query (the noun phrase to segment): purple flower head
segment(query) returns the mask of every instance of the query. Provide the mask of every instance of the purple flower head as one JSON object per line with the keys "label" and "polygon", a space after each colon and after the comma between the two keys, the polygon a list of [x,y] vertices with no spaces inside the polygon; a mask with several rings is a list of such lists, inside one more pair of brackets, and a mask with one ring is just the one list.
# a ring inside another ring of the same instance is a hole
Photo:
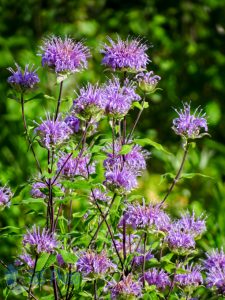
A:
{"label": "purple flower head", "polygon": [[66,37],[64,39],[54,36],[45,39],[40,49],[42,53],[38,55],[42,56],[42,65],[45,65],[54,70],[56,73],[63,74],[73,73],[81,71],[87,67],[87,59],[91,56],[88,47],[84,46],[82,42],[77,42],[70,38]]}
{"label": "purple flower head", "polygon": [[133,281],[131,274],[130,273],[127,277],[123,276],[123,278],[121,281],[117,282],[114,280],[108,283],[107,287],[110,291],[112,300],[120,299],[121,296],[121,299],[134,299],[131,297],[140,297],[141,295],[142,287],[140,283],[140,282]]}
{"label": "purple flower head", "polygon": [[81,176],[86,178],[91,174],[95,173],[95,163],[91,161],[91,157],[88,153],[84,156],[74,158],[71,156],[70,158],[70,154],[65,153],[61,153],[61,155],[57,163],[58,171],[63,167],[62,172],[61,170],[61,175],[68,178],[72,178],[77,175],[77,176]]}
{"label": "purple flower head", "polygon": [[117,40],[113,41],[110,37],[107,38],[110,44],[104,44],[100,52],[104,55],[102,62],[102,64],[111,68],[114,70],[119,69],[125,69],[129,71],[136,72],[146,68],[147,63],[150,61],[146,52],[148,48],[140,39],[136,39],[130,40],[128,39],[124,41],[117,35]]}
{"label": "purple flower head", "polygon": [[165,271],[161,269],[161,270],[156,268],[152,268],[144,274],[144,278],[143,277],[142,275],[141,280],[142,281],[145,279],[149,285],[155,285],[159,290],[163,290],[168,286],[170,285],[170,280],[168,275]]}
{"label": "purple flower head", "polygon": [[99,277],[106,276],[106,273],[108,273],[113,270],[115,270],[116,266],[108,259],[105,252],[101,252],[100,254],[90,251],[82,252],[76,264],[77,268],[77,271],[82,273],[84,277],[91,277],[95,276]]}
{"label": "purple flower head", "polygon": [[175,274],[175,278],[174,279],[176,284],[180,286],[181,287],[196,287],[202,284],[203,283],[203,279],[201,273],[201,269],[202,269],[200,265],[194,265],[196,266],[191,265],[187,266],[182,268],[184,272]]}
{"label": "purple flower head", "polygon": [[176,110],[179,116],[179,118],[174,119],[173,122],[173,126],[172,128],[175,132],[178,135],[185,136],[183,137],[194,139],[200,137],[201,137],[200,132],[202,127],[207,133],[208,129],[207,125],[207,121],[205,118],[205,114],[200,115],[202,111],[201,109],[198,113],[198,109],[195,110],[194,114],[191,114],[190,109],[190,105],[187,103],[184,104],[184,109],[179,111]]}
{"label": "purple flower head", "polygon": [[171,229],[169,231],[167,236],[165,240],[172,251],[181,254],[179,255],[184,255],[189,252],[195,248],[195,241],[193,235],[189,233],[183,232],[183,230],[179,230],[176,225],[172,225]]}
{"label": "purple flower head", "polygon": [[104,202],[109,202],[111,198],[111,197],[108,196],[107,193],[98,188],[95,188],[90,194],[89,199],[90,197],[90,201],[95,202],[96,200]]}
{"label": "purple flower head", "polygon": [[33,70],[34,66],[31,66],[30,69],[28,64],[27,66],[26,64],[24,72],[18,64],[14,64],[16,65],[16,70],[11,69],[13,68],[8,68],[8,70],[13,74],[9,77],[8,78],[8,83],[10,83],[13,87],[21,92],[25,92],[25,91],[34,87],[40,81],[36,72],[37,72],[37,70]]}
{"label": "purple flower head", "polygon": [[141,254],[142,253],[143,253],[143,248],[138,248],[137,251],[137,253],[138,251],[141,255],[136,255],[133,259],[133,261],[134,265],[139,266],[143,265],[144,261],[144,257],[145,258],[145,262],[150,260],[155,257],[154,256],[151,252],[152,251],[149,251],[144,254]]}
{"label": "purple flower head", "polygon": [[122,226],[123,222],[123,218],[124,220],[125,218],[126,226],[131,227],[134,229],[144,228],[149,227],[155,231],[167,231],[169,230],[171,226],[171,222],[169,216],[157,206],[150,205],[146,206],[147,205],[140,205],[139,203],[135,205],[128,205],[127,209],[118,226]]}
{"label": "purple flower head", "polygon": [[88,119],[91,117],[96,119],[100,118],[102,112],[104,111],[106,102],[105,99],[102,88],[97,84],[95,85],[89,84],[85,87],[81,88],[78,96],[73,102],[73,110],[76,114],[80,114],[83,118]]}
{"label": "purple flower head", "polygon": [[120,143],[116,142],[114,145],[114,154],[112,153],[113,145],[111,144],[106,145],[103,150],[107,153],[107,157],[104,161],[104,164],[103,162],[105,168],[113,168],[114,165],[122,166],[126,167],[127,170],[131,170],[134,174],[139,175],[140,175],[140,172],[146,169],[146,160],[149,156],[149,152],[142,149],[142,147],[138,145],[134,145],[130,152],[124,155],[120,154],[121,149],[122,151],[122,146]]}
{"label": "purple flower head", "polygon": [[209,288],[215,288],[219,294],[221,294],[225,295],[225,268],[212,268],[207,271],[209,272],[206,272],[206,283]]}
{"label": "purple flower head", "polygon": [[13,194],[10,188],[9,188],[5,186],[4,187],[0,187],[0,208],[7,207],[5,206],[9,207],[10,205],[10,201],[13,195]]}
{"label": "purple flower head", "polygon": [[47,119],[43,121],[42,119],[42,122],[35,130],[36,133],[42,146],[48,149],[50,149],[53,147],[59,146],[67,140],[68,140],[70,136],[73,132],[69,126],[63,121],[51,119],[49,115],[47,115]]}
{"label": "purple flower head", "polygon": [[79,131],[80,127],[80,120],[74,116],[67,116],[64,121],[69,127],[73,132],[73,133],[77,133]]}
{"label": "purple flower head", "polygon": [[47,196],[40,190],[45,188],[47,189],[48,187],[46,183],[40,182],[36,182],[32,184],[32,188],[30,192],[31,196],[34,198],[41,198],[45,199]]}
{"label": "purple flower head", "polygon": [[222,269],[224,269],[225,271],[225,254],[223,250],[221,248],[220,252],[219,250],[214,250],[208,253],[206,253],[207,258],[204,261],[204,268],[207,270],[209,270],[213,268]]}
{"label": "purple flower head", "polygon": [[180,219],[176,222],[175,226],[179,227],[179,230],[190,234],[193,235],[194,238],[200,237],[206,230],[205,219],[201,218],[203,217],[201,216],[198,218],[196,218],[194,212],[193,212],[191,216],[190,213],[183,214]]}
{"label": "purple flower head", "polygon": [[16,267],[17,266],[20,266],[25,264],[26,265],[30,268],[34,268],[35,263],[35,259],[32,258],[29,254],[25,253],[24,253],[22,254],[21,254],[15,262]]}
{"label": "purple flower head", "polygon": [[142,98],[135,92],[136,87],[134,83],[127,80],[126,81],[124,85],[122,87],[120,84],[119,78],[115,77],[113,79],[108,81],[105,85],[104,90],[104,96],[106,104],[105,108],[107,114],[115,118],[121,118],[126,115],[131,107],[133,101],[138,101]]}
{"label": "purple flower head", "polygon": [[127,169],[128,168],[124,167],[122,169],[118,166],[115,165],[114,167],[106,169],[104,185],[110,190],[119,194],[126,194],[130,192],[137,187],[138,184],[136,176],[131,170],[127,170]]}
{"label": "purple flower head", "polygon": [[27,230],[27,233],[24,235],[23,240],[23,246],[29,246],[31,250],[33,250],[38,254],[44,252],[52,253],[57,246],[57,242],[54,236],[54,235],[44,228],[45,229],[41,230],[40,227],[36,227],[34,224],[31,231]]}
{"label": "purple flower head", "polygon": [[158,83],[161,79],[161,77],[157,75],[154,75],[154,72],[152,71],[148,72],[145,72],[147,73],[142,72],[136,75],[136,78],[139,84],[139,87],[144,91],[149,93],[154,92]]}

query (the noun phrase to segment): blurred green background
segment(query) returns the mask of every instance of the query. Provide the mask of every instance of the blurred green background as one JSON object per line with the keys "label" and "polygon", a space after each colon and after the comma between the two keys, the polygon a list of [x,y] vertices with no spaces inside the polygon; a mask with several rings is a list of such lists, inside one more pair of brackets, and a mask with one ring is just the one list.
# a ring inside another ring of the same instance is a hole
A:
{"label": "blurred green background", "polygon": [[[181,181],[169,198],[168,203],[169,208],[174,215],[183,209],[195,209],[198,214],[205,212],[207,216],[208,231],[201,242],[202,249],[224,246],[225,230],[225,190],[224,186],[225,174],[225,126],[223,121],[225,110],[225,91],[224,87],[225,77],[225,26],[224,21],[225,1],[217,0],[192,1],[134,0],[127,1],[85,0],[53,0],[49,1],[31,0],[0,0],[0,7],[0,98],[1,113],[0,124],[1,128],[0,141],[0,180],[2,184],[9,184],[14,190],[33,176],[34,163],[31,154],[27,152],[27,146],[22,135],[23,131],[19,104],[7,97],[10,88],[6,81],[9,74],[7,68],[16,62],[23,66],[28,63],[40,66],[38,73],[41,79],[40,91],[54,97],[58,92],[54,76],[41,68],[38,53],[42,38],[52,33],[59,35],[68,35],[79,40],[83,40],[91,49],[93,57],[90,61],[88,71],[72,76],[66,81],[63,95],[65,99],[64,108],[69,108],[76,88],[83,82],[105,80],[100,53],[101,43],[106,41],[106,35],[113,36],[117,33],[123,38],[141,36],[149,45],[148,53],[152,61],[148,68],[162,77],[160,84],[161,91],[152,96],[150,108],[144,112],[142,120],[137,129],[137,136],[148,137],[162,144],[175,155],[169,156],[149,147],[152,154],[148,164],[149,170],[139,183],[148,200],[160,199],[168,186],[169,180],[165,179],[161,184],[161,174],[169,172],[175,173],[182,157],[181,139],[171,131],[172,120],[176,115],[174,108],[180,108],[185,101],[191,101],[193,107],[201,106],[207,112],[211,137],[199,141],[196,148],[192,149],[185,167],[185,173],[202,173],[210,177],[195,177]],[[1,213],[0,228],[9,225],[23,228],[34,223],[40,212],[37,205],[28,207],[15,205]],[[55,102],[44,97],[26,104],[26,113],[29,125],[34,126],[33,121],[45,116],[46,111],[54,109]],[[2,235],[0,255],[12,262],[11,256],[16,254],[16,239],[6,235]],[[29,191],[25,189],[18,199],[27,197]],[[40,151],[39,155],[43,160],[45,154]],[[31,214],[27,214],[31,209],[35,211]],[[137,111],[131,113],[133,118]]]}

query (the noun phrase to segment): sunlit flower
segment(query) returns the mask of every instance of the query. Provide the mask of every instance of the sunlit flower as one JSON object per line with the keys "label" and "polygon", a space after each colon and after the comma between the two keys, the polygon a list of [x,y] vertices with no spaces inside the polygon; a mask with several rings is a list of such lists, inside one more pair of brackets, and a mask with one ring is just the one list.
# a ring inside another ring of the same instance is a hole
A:
{"label": "sunlit flower", "polygon": [[121,170],[118,166],[114,166],[114,167],[106,169],[105,174],[105,178],[104,185],[110,190],[114,192],[116,192],[120,194],[125,194],[130,192],[137,187],[138,184],[136,176],[133,172],[124,167]]}
{"label": "sunlit flower", "polygon": [[64,119],[64,121],[70,128],[73,132],[73,133],[77,133],[79,131],[80,127],[80,120],[74,116],[70,116],[72,115],[68,116]]}
{"label": "sunlit flower", "polygon": [[15,262],[16,267],[17,266],[26,265],[30,268],[34,268],[35,263],[35,259],[32,258],[29,254],[25,253],[24,253],[22,254],[21,254]]}
{"label": "sunlit flower", "polygon": [[42,146],[48,149],[50,149],[53,147],[58,146],[65,142],[65,141],[69,139],[70,136],[73,132],[69,126],[63,121],[51,119],[49,115],[47,115],[47,119],[43,121],[42,119],[42,123],[37,127],[36,127],[35,131],[37,135]]}
{"label": "sunlit flower", "polygon": [[115,77],[113,79],[108,81],[105,85],[104,90],[104,98],[106,102],[105,109],[107,114],[116,118],[120,118],[126,115],[130,109],[133,101],[138,101],[142,98],[135,92],[136,87],[134,83],[127,80],[125,81],[124,85],[121,86],[119,78]]}
{"label": "sunlit flower", "polygon": [[105,252],[103,252],[99,254],[91,251],[82,252],[76,264],[77,268],[77,271],[80,272],[85,276],[90,276],[88,277],[97,276],[104,276],[109,272],[115,269],[116,267],[107,257]]}
{"label": "sunlit flower", "polygon": [[34,70],[34,66],[29,67],[29,66],[30,65],[26,64],[24,72],[18,64],[14,64],[16,65],[16,70],[11,69],[13,68],[8,68],[8,70],[13,74],[9,77],[8,78],[8,83],[9,83],[16,89],[22,92],[26,92],[25,91],[34,87],[40,81],[37,74],[37,70]]}
{"label": "sunlit flower", "polygon": [[207,121],[204,114],[201,115],[202,110],[198,111],[198,109],[197,108],[193,114],[192,115],[190,109],[190,105],[187,103],[184,104],[184,109],[179,111],[176,110],[179,116],[180,117],[173,120],[173,125],[172,129],[174,130],[176,134],[183,136],[187,138],[192,138],[192,139],[196,138],[201,137],[200,132],[202,128],[204,133],[204,131],[208,131]]}
{"label": "sunlit flower", "polygon": [[130,70],[135,72],[146,68],[147,63],[150,61],[146,52],[148,48],[140,39],[128,39],[128,38],[124,41],[117,35],[117,40],[113,41],[109,36],[108,38],[109,44],[104,44],[101,52],[104,56],[102,62],[102,64],[111,68],[114,70],[119,69],[125,69]]}
{"label": "sunlit flower", "polygon": [[205,219],[202,218],[202,216],[198,218],[195,215],[193,211],[192,215],[189,213],[183,214],[180,219],[176,222],[175,226],[177,227],[184,232],[192,234],[195,238],[200,237],[206,230]]}
{"label": "sunlit flower", "polygon": [[154,75],[154,72],[152,71],[148,72],[145,72],[147,73],[142,72],[136,75],[136,78],[138,82],[139,86],[143,91],[148,92],[153,92],[155,90],[158,83],[161,79],[161,77],[157,75]]}
{"label": "sunlit flower", "polygon": [[3,207],[7,206],[8,208],[10,205],[10,201],[13,195],[13,194],[10,188],[5,186],[4,187],[0,187],[0,208]]}
{"label": "sunlit flower", "polygon": [[221,248],[220,252],[219,250],[213,250],[207,253],[206,254],[207,258],[204,261],[204,266],[206,270],[209,270],[213,268],[219,268],[217,269],[223,268],[225,271],[225,254],[223,250]]}
{"label": "sunlit flower", "polygon": [[57,246],[57,242],[53,234],[51,233],[47,230],[45,228],[41,230],[40,227],[36,227],[34,224],[31,231],[27,230],[27,233],[24,235],[23,240],[23,246],[29,246],[31,250],[35,251],[38,254],[44,252],[52,253],[54,250]]}
{"label": "sunlit flower", "polygon": [[159,290],[163,290],[168,286],[170,285],[170,280],[168,275],[165,271],[161,269],[162,270],[155,268],[151,268],[150,270],[144,273],[144,279],[142,275],[141,279],[142,281],[145,279],[149,285],[155,285]]}
{"label": "sunlit flower", "polygon": [[121,296],[121,299],[132,299],[132,297],[140,297],[141,295],[142,287],[140,283],[133,280],[131,275],[130,273],[127,277],[123,276],[123,278],[121,281],[117,282],[114,280],[108,283],[107,287],[110,291],[111,293],[111,297],[113,300],[120,299]]}
{"label": "sunlit flower", "polygon": [[83,118],[88,119],[92,118],[96,119],[100,118],[100,113],[104,111],[106,103],[102,88],[97,84],[96,85],[88,84],[87,86],[80,89],[78,96],[73,102],[73,110],[76,114],[80,114]]}
{"label": "sunlit flower", "polygon": [[154,206],[150,204],[148,206],[146,205],[141,205],[138,203],[134,205],[129,204],[125,213],[119,223],[119,226],[122,226],[123,220],[125,220],[126,226],[131,227],[134,229],[150,227],[152,230],[159,231],[167,231],[170,229],[171,225],[171,221],[168,215],[157,206]]}
{"label": "sunlit flower", "polygon": [[61,37],[52,36],[45,39],[41,47],[41,51],[42,63],[43,66],[46,65],[57,73],[73,73],[78,72],[86,68],[87,68],[87,60],[90,56],[90,52],[88,48],[81,42],[77,42],[70,38],[66,37],[62,39]]}
{"label": "sunlit flower", "polygon": [[62,153],[59,159],[57,164],[58,168],[58,170],[61,170],[61,174],[66,177],[71,178],[72,178],[77,175],[78,177],[78,175],[82,176],[86,178],[91,174],[95,173],[95,163],[91,161],[91,156],[88,154],[78,157],[75,158],[66,153]]}
{"label": "sunlit flower", "polygon": [[194,265],[196,266],[190,265],[187,266],[182,268],[183,270],[182,274],[181,272],[180,274],[178,270],[178,273],[174,275],[176,276],[174,278],[175,283],[181,287],[196,287],[204,282],[201,274],[201,269],[202,269],[200,265]]}

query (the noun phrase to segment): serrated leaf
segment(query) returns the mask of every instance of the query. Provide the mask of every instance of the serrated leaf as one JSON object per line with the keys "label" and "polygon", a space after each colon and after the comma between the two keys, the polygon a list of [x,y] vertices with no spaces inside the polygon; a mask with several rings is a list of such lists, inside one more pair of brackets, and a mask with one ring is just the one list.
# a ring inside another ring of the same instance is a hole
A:
{"label": "serrated leaf", "polygon": [[75,291],[76,290],[79,290],[81,285],[82,277],[80,273],[78,272],[77,272],[73,274],[71,278],[71,282],[74,286]]}
{"label": "serrated leaf", "polygon": [[132,150],[133,146],[134,145],[123,145],[121,151],[119,153],[120,155],[124,155],[127,154]]}
{"label": "serrated leaf", "polygon": [[89,298],[93,299],[93,298],[92,294],[89,293],[85,291],[83,291],[79,293],[79,295],[85,297],[85,298]]}
{"label": "serrated leaf", "polygon": [[63,256],[62,257],[66,264],[67,263],[76,263],[76,262],[78,258],[75,254],[67,251],[63,249],[61,249],[60,251],[59,249],[59,253]]}
{"label": "serrated leaf", "polygon": [[44,267],[50,255],[50,253],[43,253],[38,259],[36,267],[36,272],[40,272]]}
{"label": "serrated leaf", "polygon": [[171,153],[165,149],[162,145],[148,138],[143,138],[145,139],[135,139],[134,142],[142,146],[150,145],[154,147],[156,149],[165,153],[169,155],[171,155]]}
{"label": "serrated leaf", "polygon": [[206,178],[215,179],[213,177],[200,173],[183,173],[180,178],[185,178],[189,179],[194,177],[197,176],[203,177]]}
{"label": "serrated leaf", "polygon": [[47,268],[53,265],[56,261],[56,255],[52,254],[51,254],[48,259],[44,267],[45,268]]}
{"label": "serrated leaf", "polygon": [[44,97],[44,94],[43,93],[39,93],[34,96],[26,100],[25,99],[25,103],[30,101],[33,100],[40,99]]}
{"label": "serrated leaf", "polygon": [[132,103],[132,107],[136,107],[141,110],[142,109],[142,105],[137,101],[135,101]]}
{"label": "serrated leaf", "polygon": [[170,262],[172,257],[174,256],[174,253],[168,253],[168,254],[162,257],[160,261],[163,262]]}
{"label": "serrated leaf", "polygon": [[73,213],[72,217],[73,215],[73,218],[81,218],[85,215],[86,211],[81,211],[83,212],[79,212]]}

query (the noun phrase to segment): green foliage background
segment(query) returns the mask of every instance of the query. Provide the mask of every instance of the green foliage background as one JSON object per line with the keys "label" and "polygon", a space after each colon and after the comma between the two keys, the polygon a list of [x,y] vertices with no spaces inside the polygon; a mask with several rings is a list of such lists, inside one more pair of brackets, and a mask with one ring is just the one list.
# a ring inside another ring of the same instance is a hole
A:
{"label": "green foliage background", "polygon": [[[58,92],[54,76],[41,68],[40,58],[36,55],[42,38],[52,33],[59,35],[68,35],[78,40],[82,39],[92,50],[93,57],[90,61],[88,72],[69,77],[64,90],[64,108],[70,108],[75,90],[82,82],[104,80],[104,74],[99,51],[102,42],[106,41],[106,35],[113,36],[117,33],[123,38],[141,36],[149,45],[149,55],[152,61],[149,67],[162,77],[160,86],[163,90],[152,96],[150,107],[144,114],[138,128],[138,136],[151,138],[162,144],[175,155],[170,156],[149,147],[152,154],[149,164],[149,171],[142,179],[140,186],[149,201],[160,199],[168,185],[169,179],[167,175],[160,185],[162,173],[175,173],[182,156],[181,140],[171,131],[171,123],[176,114],[173,109],[181,107],[182,102],[191,101],[193,108],[201,105],[208,115],[209,129],[212,138],[205,138],[199,142],[196,148],[192,149],[185,167],[184,173],[202,173],[210,177],[195,176],[189,179],[182,180],[168,200],[169,208],[175,216],[182,209],[195,209],[198,214],[205,211],[208,216],[208,231],[203,239],[201,246],[205,250],[212,246],[217,247],[224,245],[225,231],[224,213],[225,209],[225,189],[224,185],[225,173],[225,126],[223,120],[225,109],[225,91],[224,87],[225,75],[225,31],[224,20],[225,2],[220,0],[189,1],[135,0],[126,1],[86,0],[53,0],[49,1],[31,0],[0,0],[0,96],[1,117],[0,122],[1,133],[0,138],[1,149],[0,162],[0,180],[3,185],[7,183],[15,189],[33,176],[34,164],[31,154],[27,152],[27,146],[24,139],[19,105],[7,97],[10,88],[6,82],[9,73],[6,68],[17,62],[22,65],[29,63],[40,67],[38,72],[41,78],[40,91],[52,97],[56,96]],[[25,227],[35,223],[41,213],[37,205],[33,204],[29,207],[21,205],[13,206],[1,213],[0,227],[11,226]],[[37,121],[49,110],[53,110],[55,103],[50,97],[41,97],[25,105],[29,125],[34,126],[33,120]],[[3,230],[0,251],[1,256],[11,262],[12,255],[16,255],[17,241],[13,235],[13,228]],[[17,198],[18,202],[29,196],[29,189],[25,189]],[[45,154],[40,151],[39,156],[45,161]],[[132,115],[133,119],[137,112]]]}

